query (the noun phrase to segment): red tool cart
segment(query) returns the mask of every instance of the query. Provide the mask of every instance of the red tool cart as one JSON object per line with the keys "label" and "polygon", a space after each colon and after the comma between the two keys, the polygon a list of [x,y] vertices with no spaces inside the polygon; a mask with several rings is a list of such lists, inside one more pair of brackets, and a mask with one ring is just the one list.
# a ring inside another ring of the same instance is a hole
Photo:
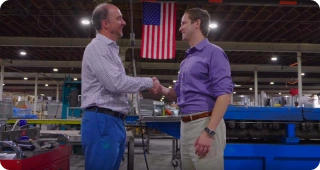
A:
{"label": "red tool cart", "polygon": [[11,131],[2,131],[0,135],[0,160],[1,164],[5,169],[12,170],[70,170],[70,158],[72,151],[71,143],[70,142],[69,137],[63,134],[40,134],[39,128],[33,128],[31,129],[23,129]]}

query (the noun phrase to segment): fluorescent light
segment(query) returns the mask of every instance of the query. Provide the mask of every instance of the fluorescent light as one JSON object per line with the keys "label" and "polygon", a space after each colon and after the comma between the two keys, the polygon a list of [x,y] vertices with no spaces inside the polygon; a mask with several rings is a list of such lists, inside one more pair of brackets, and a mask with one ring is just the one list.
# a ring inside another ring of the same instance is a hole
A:
{"label": "fluorescent light", "polygon": [[167,87],[170,88],[172,88],[172,86]]}
{"label": "fluorescent light", "polygon": [[44,94],[39,94],[42,96],[44,96]]}
{"label": "fluorescent light", "polygon": [[272,57],[271,59],[272,61],[276,61],[277,59],[277,57]]}
{"label": "fluorescent light", "polygon": [[281,92],[278,93],[281,95]]}
{"label": "fluorescent light", "polygon": [[90,21],[86,19],[84,19],[80,22],[84,25],[89,25],[90,23]]}
{"label": "fluorescent light", "polygon": [[48,86],[48,84],[45,84],[45,86]]}
{"label": "fluorescent light", "polygon": [[176,80],[173,80],[174,83],[176,83]]}
{"label": "fluorescent light", "polygon": [[251,88],[249,88],[249,90],[254,90]]}
{"label": "fluorescent light", "polygon": [[274,83],[275,82],[271,82],[269,83],[273,85]]}
{"label": "fluorescent light", "polygon": [[28,80],[28,78],[26,77],[24,77],[24,80]]}
{"label": "fluorescent light", "polygon": [[235,94],[236,94],[236,92],[232,92]]}
{"label": "fluorescent light", "polygon": [[235,84],[235,87],[241,87],[241,85],[239,85]]}
{"label": "fluorescent light", "polygon": [[240,95],[240,97],[244,97],[244,95]]}
{"label": "fluorescent light", "polygon": [[302,76],[306,75],[304,74],[306,73],[301,73]]}
{"label": "fluorescent light", "polygon": [[72,80],[76,81],[79,79],[75,78]]}
{"label": "fluorescent light", "polygon": [[218,27],[219,26],[215,23],[211,23],[209,26],[209,28],[210,28],[214,29]]}
{"label": "fluorescent light", "polygon": [[23,56],[27,54],[25,51],[21,51],[20,54],[21,55]]}
{"label": "fluorescent light", "polygon": [[56,72],[59,70],[56,68],[54,68],[53,71]]}

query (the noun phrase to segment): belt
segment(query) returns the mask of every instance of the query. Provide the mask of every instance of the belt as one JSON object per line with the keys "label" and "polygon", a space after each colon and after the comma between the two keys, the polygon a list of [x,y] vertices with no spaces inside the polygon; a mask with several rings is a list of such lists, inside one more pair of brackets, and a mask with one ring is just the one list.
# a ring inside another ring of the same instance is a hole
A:
{"label": "belt", "polygon": [[181,118],[182,122],[188,122],[202,118],[203,118],[211,116],[212,112],[205,112],[200,114],[194,115],[185,115],[181,116]]}
{"label": "belt", "polygon": [[102,113],[106,114],[122,119],[120,120],[125,120],[126,116],[126,115],[119,112],[114,111],[110,109],[98,107],[96,106],[92,106],[85,109],[86,110]]}

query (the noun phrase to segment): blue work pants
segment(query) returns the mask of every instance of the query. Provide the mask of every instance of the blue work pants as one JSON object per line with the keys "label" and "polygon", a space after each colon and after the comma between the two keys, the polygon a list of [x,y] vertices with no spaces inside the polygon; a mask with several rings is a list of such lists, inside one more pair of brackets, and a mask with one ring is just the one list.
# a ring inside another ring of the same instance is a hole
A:
{"label": "blue work pants", "polygon": [[85,156],[85,170],[118,170],[123,156],[124,156],[126,145],[126,131],[124,126],[124,122],[119,118],[103,113],[85,110],[84,115],[82,119],[81,132],[81,136],[82,148],[84,152]]}

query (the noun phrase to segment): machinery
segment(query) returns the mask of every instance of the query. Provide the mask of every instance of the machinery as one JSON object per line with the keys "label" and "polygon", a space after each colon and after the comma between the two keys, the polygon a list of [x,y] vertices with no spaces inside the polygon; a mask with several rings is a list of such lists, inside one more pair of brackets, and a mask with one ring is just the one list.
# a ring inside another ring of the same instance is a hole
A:
{"label": "machinery", "polygon": [[[225,170],[243,170],[247,169],[262,170],[287,169],[294,170],[313,169],[317,167],[320,161],[320,109],[314,108],[273,107],[249,107],[229,106],[224,117],[227,130],[226,132],[227,138],[227,145],[225,149]],[[143,116],[142,121],[150,128],[154,128],[159,130],[178,139],[180,138],[180,117],[176,116],[166,117]]]}
{"label": "machinery", "polygon": [[81,82],[79,81],[72,81],[71,77],[67,77],[65,81],[64,82],[63,86],[62,105],[62,119],[66,119],[69,117],[80,117],[82,112],[80,108],[81,102]]}
{"label": "machinery", "polygon": [[13,170],[32,170],[55,169],[70,169],[70,157],[72,153],[71,150],[71,145],[68,136],[61,134],[48,134],[44,133],[40,134],[39,128],[32,128],[23,121],[19,121],[15,124],[11,130],[8,125],[4,126],[1,126],[0,135],[0,159],[1,165],[6,169]]}

